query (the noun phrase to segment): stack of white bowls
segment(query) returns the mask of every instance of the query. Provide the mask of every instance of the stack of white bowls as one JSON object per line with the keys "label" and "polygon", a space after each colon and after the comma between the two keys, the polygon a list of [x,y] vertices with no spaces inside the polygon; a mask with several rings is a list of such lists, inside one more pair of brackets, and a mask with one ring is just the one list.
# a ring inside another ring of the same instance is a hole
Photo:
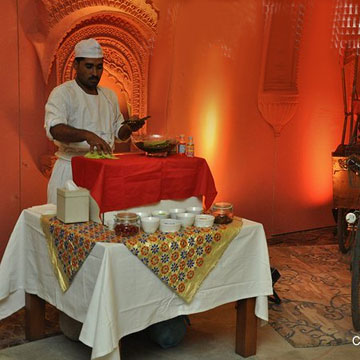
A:
{"label": "stack of white bowls", "polygon": [[137,213],[141,219],[141,223],[143,230],[147,233],[154,233],[160,226],[160,231],[166,233],[179,231],[181,227],[185,228],[194,225],[201,228],[210,227],[214,225],[214,216],[212,215],[202,214],[203,210],[202,207],[189,207],[185,209],[181,208],[173,208],[168,211],[162,210],[158,210],[152,211],[151,215],[146,212]]}

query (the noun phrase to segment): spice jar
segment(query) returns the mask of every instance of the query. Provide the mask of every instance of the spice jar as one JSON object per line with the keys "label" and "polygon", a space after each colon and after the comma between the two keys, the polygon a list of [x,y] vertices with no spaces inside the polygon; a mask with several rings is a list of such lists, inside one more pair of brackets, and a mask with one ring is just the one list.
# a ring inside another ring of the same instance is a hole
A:
{"label": "spice jar", "polygon": [[136,235],[139,231],[140,229],[140,225],[139,216],[134,213],[126,212],[122,213],[120,213],[116,214],[115,218],[114,229],[116,234],[122,236],[132,236]]}
{"label": "spice jar", "polygon": [[227,224],[232,222],[233,216],[233,206],[231,203],[225,202],[220,202],[213,204],[213,205],[211,209],[211,214],[216,217],[215,218],[214,223],[219,224]]}

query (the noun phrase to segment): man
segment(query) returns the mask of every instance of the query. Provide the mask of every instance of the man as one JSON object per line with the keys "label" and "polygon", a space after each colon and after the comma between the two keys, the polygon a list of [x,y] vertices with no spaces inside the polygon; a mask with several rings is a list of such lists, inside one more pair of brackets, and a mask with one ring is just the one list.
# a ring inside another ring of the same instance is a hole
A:
{"label": "man", "polygon": [[[48,203],[56,204],[58,187],[64,187],[66,181],[72,179],[71,158],[76,155],[83,155],[90,151],[96,151],[106,153],[111,153],[114,145],[115,136],[121,140],[127,140],[133,131],[137,131],[144,125],[144,121],[134,120],[126,123],[119,109],[118,101],[115,93],[109,89],[98,86],[103,70],[103,54],[100,44],[94,39],[87,39],[76,43],[74,67],[76,74],[75,79],[67,82],[55,88],[51,93],[45,108],[45,127],[48,138],[58,146],[57,157],[48,186]],[[183,316],[175,318],[152,325],[148,329],[149,336],[163,348],[167,348],[178,344],[185,335],[186,329]],[[82,324],[70,318],[65,313],[60,313],[60,326],[67,337],[74,340],[78,339]]]}
{"label": "man", "polygon": [[74,67],[76,71],[76,78],[55,88],[51,93],[45,108],[45,127],[48,138],[54,141],[58,147],[57,158],[48,186],[48,203],[56,204],[57,188],[64,186],[67,180],[72,179],[71,158],[75,155],[83,155],[89,151],[96,151],[106,153],[111,153],[114,145],[115,136],[121,140],[127,140],[133,131],[137,131],[144,125],[144,121],[132,121],[126,123],[120,111],[116,95],[112,90],[98,86],[103,70],[103,54],[100,44],[94,39],[87,39],[76,43]]}

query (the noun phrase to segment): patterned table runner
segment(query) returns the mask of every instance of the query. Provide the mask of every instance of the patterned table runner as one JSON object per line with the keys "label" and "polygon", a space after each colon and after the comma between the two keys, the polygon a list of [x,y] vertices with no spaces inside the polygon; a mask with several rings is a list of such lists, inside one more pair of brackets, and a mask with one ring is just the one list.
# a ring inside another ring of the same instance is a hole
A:
{"label": "patterned table runner", "polygon": [[55,217],[42,216],[41,221],[44,232],[48,241],[49,254],[62,290],[66,292],[79,269],[97,242],[122,243],[149,268],[168,286],[186,301],[190,302],[201,284],[208,274],[215,266],[232,239],[238,234],[242,226],[242,219],[237,219],[228,225],[215,225],[211,228],[197,228],[193,226],[175,233],[163,233],[159,231],[153,234],[148,234],[141,232],[135,236],[127,238],[117,236],[115,232],[102,225],[91,221],[86,223],[64,224]]}

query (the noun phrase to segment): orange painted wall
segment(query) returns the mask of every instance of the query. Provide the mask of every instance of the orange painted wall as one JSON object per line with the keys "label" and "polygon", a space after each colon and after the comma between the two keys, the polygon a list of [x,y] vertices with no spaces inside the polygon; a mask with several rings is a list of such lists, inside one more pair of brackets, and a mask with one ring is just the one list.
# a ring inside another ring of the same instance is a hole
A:
{"label": "orange painted wall", "polygon": [[2,10],[0,14],[0,22],[2,25],[2,30],[0,34],[0,47],[7,50],[2,52],[2,63],[0,69],[0,76],[2,83],[2,95],[0,98],[0,119],[1,123],[0,142],[2,147],[0,165],[0,195],[1,199],[0,214],[1,219],[0,254],[4,251],[8,237],[16,220],[19,210],[20,188],[20,180],[19,161],[20,157],[19,128],[20,118],[18,100],[18,94],[19,90],[18,81],[18,53],[17,30],[17,13],[16,2],[9,0],[2,1]]}
{"label": "orange painted wall", "polygon": [[2,221],[0,227],[0,258],[1,258],[11,232],[22,209],[34,205],[46,202],[46,189],[47,181],[39,170],[39,156],[46,152],[47,146],[43,128],[44,100],[43,91],[44,87],[37,58],[32,46],[25,36],[23,28],[23,20],[32,15],[30,11],[34,4],[27,0],[3,0],[0,18],[2,29],[0,36],[0,46],[3,50],[1,60],[0,75],[3,89],[0,101],[0,120],[2,129],[0,136],[2,147],[2,154],[0,164],[0,196],[1,200],[0,213]]}
{"label": "orange painted wall", "polygon": [[213,171],[219,194],[217,200],[227,200],[233,202],[237,214],[263,223],[268,234],[281,233],[332,225],[332,181],[331,154],[340,140],[342,117],[340,72],[335,51],[331,47],[331,25],[333,14],[332,2],[323,0],[311,1],[306,16],[299,63],[299,83],[300,103],[297,113],[284,129],[279,137],[275,137],[272,128],[264,121],[257,107],[257,100],[263,38],[263,14],[262,1],[238,1],[194,0],[186,1],[161,2],[161,16],[158,36],[151,65],[150,112],[153,116],[149,126],[153,132],[164,130],[176,135],[183,133],[194,136],[197,155],[205,157]]}
{"label": "orange painted wall", "polygon": [[38,59],[34,48],[26,36],[26,32],[31,32],[36,30],[34,18],[37,19],[38,14],[32,1],[26,0],[18,0],[19,8],[18,12],[19,26],[19,94],[20,116],[20,149],[21,153],[20,174],[21,179],[20,188],[21,197],[20,208],[23,209],[35,205],[46,203],[46,199],[47,179],[40,173],[40,156],[46,153],[48,148],[48,143],[47,139],[44,135],[44,105],[46,101],[45,86]]}

